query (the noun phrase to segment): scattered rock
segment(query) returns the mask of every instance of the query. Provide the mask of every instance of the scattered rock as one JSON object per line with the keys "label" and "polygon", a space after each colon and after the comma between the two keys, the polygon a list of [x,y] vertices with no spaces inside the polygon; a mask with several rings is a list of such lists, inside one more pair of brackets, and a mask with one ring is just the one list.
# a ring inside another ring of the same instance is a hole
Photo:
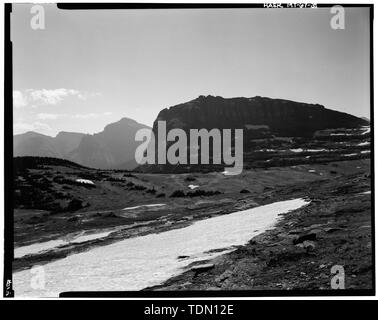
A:
{"label": "scattered rock", "polygon": [[210,287],[205,289],[208,291],[212,291],[221,290],[221,288],[217,287]]}
{"label": "scattered rock", "polygon": [[304,248],[308,251],[312,251],[315,250],[316,246],[314,242],[313,241],[309,241],[307,240],[302,243]]}
{"label": "scattered rock", "polygon": [[230,276],[231,278],[232,272],[229,270],[227,270],[223,273],[218,277],[217,277],[215,281],[218,282],[216,283],[222,282],[229,278]]}
{"label": "scattered rock", "polygon": [[66,220],[69,222],[75,222],[79,221],[79,216],[74,216],[69,218]]}
{"label": "scattered rock", "polygon": [[302,243],[307,240],[310,241],[316,241],[317,237],[316,233],[315,233],[312,232],[307,234],[299,236],[293,240],[293,243],[294,245]]}
{"label": "scattered rock", "polygon": [[310,226],[306,229],[310,230],[313,229],[317,229],[323,225],[321,224],[314,224]]}
{"label": "scattered rock", "polygon": [[214,264],[210,264],[211,263],[207,264],[203,264],[194,266],[189,270],[194,271],[197,273],[203,272],[211,269],[214,268]]}
{"label": "scattered rock", "polygon": [[307,240],[302,243],[297,244],[296,247],[300,248],[305,249],[307,253],[315,250],[316,246],[314,242],[313,241],[309,241]]}
{"label": "scattered rock", "polygon": [[336,228],[332,227],[330,228],[326,228],[323,230],[327,233],[331,233],[342,230],[341,228]]}
{"label": "scattered rock", "polygon": [[109,218],[114,218],[119,217],[113,212],[109,212],[111,213],[106,213],[104,216],[104,217]]}

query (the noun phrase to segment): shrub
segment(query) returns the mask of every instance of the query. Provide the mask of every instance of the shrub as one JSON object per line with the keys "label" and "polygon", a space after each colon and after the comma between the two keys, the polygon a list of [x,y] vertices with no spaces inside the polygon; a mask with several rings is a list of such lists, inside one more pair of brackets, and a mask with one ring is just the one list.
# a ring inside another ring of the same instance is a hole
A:
{"label": "shrub", "polygon": [[152,189],[148,189],[146,192],[151,194],[155,194],[156,193],[156,189],[155,191],[154,186]]}
{"label": "shrub", "polygon": [[130,173],[126,173],[122,176],[126,177],[130,177],[137,178],[136,176]]}
{"label": "shrub", "polygon": [[106,181],[113,182],[124,182],[125,180],[121,178],[111,177],[109,177],[105,179]]}
{"label": "shrub", "polygon": [[213,190],[208,191],[202,190],[196,189],[198,190],[192,191],[187,193],[187,196],[191,197],[202,196],[211,196],[221,194],[221,192],[217,191],[211,191]]}
{"label": "shrub", "polygon": [[84,207],[82,201],[77,199],[72,199],[69,203],[66,209],[68,211],[75,211],[80,209]]}
{"label": "shrub", "polygon": [[69,222],[75,222],[79,221],[79,217],[78,216],[74,216],[69,218],[66,220]]}
{"label": "shrub", "polygon": [[134,190],[138,190],[142,191],[147,189],[147,188],[141,185],[135,185],[131,188]]}
{"label": "shrub", "polygon": [[169,196],[172,197],[185,197],[185,193],[181,190],[176,190]]}

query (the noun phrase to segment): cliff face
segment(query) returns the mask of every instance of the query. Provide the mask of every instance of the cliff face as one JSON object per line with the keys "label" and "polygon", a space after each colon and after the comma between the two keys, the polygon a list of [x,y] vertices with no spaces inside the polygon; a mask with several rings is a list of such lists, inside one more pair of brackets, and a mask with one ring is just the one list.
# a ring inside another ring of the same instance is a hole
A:
{"label": "cliff face", "polygon": [[217,128],[221,129],[228,128],[235,128],[246,129],[259,132],[268,131],[273,135],[287,137],[309,137],[313,135],[315,131],[319,130],[339,128],[352,128],[370,124],[366,120],[344,113],[327,109],[323,106],[316,104],[309,104],[279,99],[272,99],[263,97],[245,98],[226,98],[210,96],[200,96],[197,99],[162,110],[155,121],[153,127],[155,134],[157,131],[157,121],[161,120],[165,120],[167,124],[167,130],[174,128],[181,128],[185,130],[205,128],[206,129]]}

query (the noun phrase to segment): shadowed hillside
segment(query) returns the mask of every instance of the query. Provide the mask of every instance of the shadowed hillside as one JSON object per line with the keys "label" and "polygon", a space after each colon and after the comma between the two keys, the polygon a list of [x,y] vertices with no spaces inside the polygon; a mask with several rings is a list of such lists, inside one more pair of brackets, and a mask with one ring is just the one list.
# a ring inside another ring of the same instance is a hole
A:
{"label": "shadowed hillside", "polygon": [[34,132],[28,132],[14,136],[14,156],[31,156],[60,158],[70,160],[88,167],[106,169],[134,169],[137,165],[134,159],[135,150],[139,144],[134,139],[136,132],[140,129],[149,127],[127,118],[122,118],[120,121],[107,125],[102,132],[91,135],[87,134],[71,132],[59,132],[56,137],[52,137]]}

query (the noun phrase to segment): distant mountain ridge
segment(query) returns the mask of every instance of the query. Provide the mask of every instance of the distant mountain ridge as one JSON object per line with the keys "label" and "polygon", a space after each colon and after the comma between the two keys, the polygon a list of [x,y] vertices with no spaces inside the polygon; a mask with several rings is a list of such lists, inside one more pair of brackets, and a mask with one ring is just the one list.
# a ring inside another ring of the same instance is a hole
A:
{"label": "distant mountain ridge", "polygon": [[[278,144],[276,137],[290,137],[311,139],[317,131],[340,128],[356,128],[371,124],[368,120],[359,118],[349,114],[328,109],[318,104],[310,104],[280,99],[274,99],[258,96],[251,98],[224,98],[217,96],[200,96],[194,100],[161,110],[153,125],[153,131],[157,136],[157,125],[159,120],[166,121],[167,131],[174,128],[180,128],[186,131],[190,129],[243,129],[244,154],[259,148],[271,148],[272,144]],[[14,156],[32,156],[60,158],[72,161],[87,167],[106,169],[125,169],[130,170],[138,167],[134,157],[136,148],[141,144],[135,141],[135,133],[140,129],[149,127],[127,118],[123,118],[119,121],[108,125],[102,131],[94,134],[86,134],[71,132],[60,132],[55,138],[34,132],[29,132],[14,136]]]}
{"label": "distant mountain ridge", "polygon": [[33,156],[59,158],[73,161],[81,165],[94,168],[109,169],[134,169],[137,165],[134,158],[135,150],[139,143],[134,140],[136,131],[142,128],[150,128],[147,126],[139,123],[134,120],[123,117],[120,121],[107,125],[102,132],[92,134],[87,134],[71,132],[59,132],[56,137],[52,137],[34,132],[28,132],[14,136],[14,156]]}
{"label": "distant mountain ridge", "polygon": [[84,134],[76,133],[71,133],[61,132],[55,137],[48,136],[46,135],[31,131],[25,133],[14,136],[14,156],[39,156],[46,157],[65,158],[66,155],[76,147],[77,147],[80,141]]}
{"label": "distant mountain ridge", "polygon": [[319,130],[339,128],[352,128],[370,124],[367,120],[345,113],[328,109],[321,105],[317,104],[310,104],[280,99],[274,99],[258,96],[251,98],[227,98],[210,96],[199,96],[197,99],[162,110],[155,121],[153,127],[155,133],[157,126],[157,121],[162,120],[166,121],[168,130],[172,128],[193,129],[198,129],[203,128],[208,129],[217,128],[221,129],[228,128],[249,128],[258,130],[265,129],[269,130],[271,134],[278,136],[297,137],[309,137]]}

